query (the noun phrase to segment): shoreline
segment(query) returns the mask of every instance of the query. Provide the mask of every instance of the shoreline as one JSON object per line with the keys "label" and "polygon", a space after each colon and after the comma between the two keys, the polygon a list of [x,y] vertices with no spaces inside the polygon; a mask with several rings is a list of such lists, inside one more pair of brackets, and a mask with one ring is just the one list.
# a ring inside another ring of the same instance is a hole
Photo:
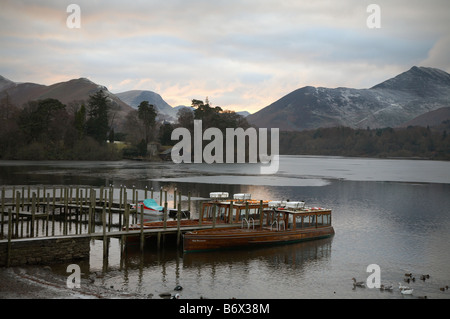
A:
{"label": "shoreline", "polygon": [[119,299],[145,299],[151,297],[119,291],[111,287],[104,287],[93,284],[94,278],[86,279],[81,277],[81,283],[80,288],[68,288],[66,282],[67,278],[53,273],[50,266],[16,266],[18,267],[0,268],[0,299]]}

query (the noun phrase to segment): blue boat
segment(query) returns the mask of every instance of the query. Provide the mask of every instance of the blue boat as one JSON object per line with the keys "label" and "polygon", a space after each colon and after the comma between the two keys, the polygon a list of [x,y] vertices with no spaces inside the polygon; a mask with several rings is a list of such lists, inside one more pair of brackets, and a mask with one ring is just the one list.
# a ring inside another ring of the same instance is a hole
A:
{"label": "blue boat", "polygon": [[144,215],[144,223],[146,222],[155,221],[159,221],[163,219],[164,215],[164,207],[157,204],[157,202],[153,199],[146,199],[143,201],[138,203],[137,207],[133,206],[132,208],[137,209],[138,216],[140,216],[141,209],[142,205],[144,209],[143,213]]}

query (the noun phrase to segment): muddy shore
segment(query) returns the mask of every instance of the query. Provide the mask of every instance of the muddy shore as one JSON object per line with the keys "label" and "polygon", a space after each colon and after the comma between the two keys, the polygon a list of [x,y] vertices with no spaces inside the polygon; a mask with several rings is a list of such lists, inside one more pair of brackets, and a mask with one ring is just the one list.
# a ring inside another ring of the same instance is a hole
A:
{"label": "muddy shore", "polygon": [[88,279],[81,279],[80,288],[68,288],[66,282],[67,278],[53,273],[50,266],[25,266],[23,267],[0,268],[0,299],[114,299],[118,298],[123,299],[140,299],[149,298],[153,296],[144,296],[136,294],[132,294],[122,291],[118,291],[111,287],[104,287],[93,284],[95,280],[95,276]]}

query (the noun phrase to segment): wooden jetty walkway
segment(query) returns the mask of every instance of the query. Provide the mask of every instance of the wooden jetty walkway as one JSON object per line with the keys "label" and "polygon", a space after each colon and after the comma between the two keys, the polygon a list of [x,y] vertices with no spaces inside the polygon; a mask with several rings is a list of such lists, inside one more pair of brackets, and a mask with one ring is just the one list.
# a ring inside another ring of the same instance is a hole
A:
{"label": "wooden jetty walkway", "polygon": [[[163,194],[165,211],[164,218],[164,226],[157,228],[147,228],[142,224],[133,224],[139,220],[143,220],[143,207],[138,211],[131,207],[139,202],[138,195],[138,190],[132,189],[131,200],[127,200],[129,189],[124,188],[102,187],[95,189],[91,187],[53,187],[49,189],[37,187],[23,186],[21,190],[13,186],[12,191],[8,190],[10,197],[6,196],[5,186],[1,190],[0,215],[0,242],[7,242],[8,261],[14,241],[19,240],[23,242],[27,240],[63,238],[89,238],[103,240],[103,253],[106,258],[108,254],[108,244],[109,238],[120,238],[123,245],[128,237],[136,237],[142,251],[145,239],[149,237],[156,237],[158,250],[161,246],[161,243],[166,235],[176,236],[176,243],[180,246],[182,233],[190,231],[215,227],[233,227],[233,225],[217,223],[196,225],[194,222],[184,226],[181,222],[181,208],[182,204],[190,210],[191,204],[191,193],[183,197],[175,188],[171,203],[176,211],[176,228],[171,225],[167,228],[168,214],[168,201],[167,190],[159,189],[159,202],[163,205]],[[144,195],[144,199],[155,195],[152,188],[149,195],[146,190],[140,190]],[[120,198],[114,198],[114,194],[118,192]],[[133,225],[132,230],[129,225]]]}

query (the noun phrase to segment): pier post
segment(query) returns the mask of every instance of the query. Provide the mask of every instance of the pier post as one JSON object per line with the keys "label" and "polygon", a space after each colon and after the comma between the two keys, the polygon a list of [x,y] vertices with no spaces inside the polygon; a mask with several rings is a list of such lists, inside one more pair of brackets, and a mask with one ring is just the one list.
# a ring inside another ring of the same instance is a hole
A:
{"label": "pier post", "polygon": [[81,209],[77,207],[79,204],[79,188],[78,185],[75,189],[75,234],[78,234],[78,229],[79,219],[81,211]]}
{"label": "pier post", "polygon": [[11,247],[12,229],[12,215],[11,208],[9,208],[8,211],[8,235],[7,254],[7,261],[6,266],[8,267],[10,266],[11,252]]}
{"label": "pier post", "polygon": [[88,187],[86,187],[85,190],[84,205],[88,205],[89,198],[88,195],[89,197],[88,193],[89,195],[88,191]]}
{"label": "pier post", "polygon": [[164,202],[167,203],[167,190],[165,190],[164,193]]}
{"label": "pier post", "polygon": [[249,217],[249,203],[250,202],[246,201],[245,208],[245,216],[247,217],[245,217],[248,221]]}
{"label": "pier post", "polygon": [[174,191],[174,209],[177,209],[177,199],[176,197],[177,193],[177,189],[175,186]]}
{"label": "pier post", "polygon": [[119,198],[119,209],[122,209],[123,191],[123,187],[121,186],[120,185]]}
{"label": "pier post", "polygon": [[157,235],[157,249],[159,250],[161,246],[161,232],[158,232]]}
{"label": "pier post", "polygon": [[109,192],[108,216],[108,231],[110,231],[112,222],[112,212],[113,196],[113,191],[112,187],[110,187]]}
{"label": "pier post", "polygon": [[134,190],[134,189],[133,187],[134,199],[134,203],[136,207],[134,219],[135,223],[137,223],[138,216],[138,212],[139,213],[137,208],[138,206],[138,190]]}
{"label": "pier post", "polygon": [[83,217],[83,189],[79,189],[78,209],[79,215],[79,231],[80,235],[82,233]]}
{"label": "pier post", "polygon": [[57,188],[53,187],[53,203],[52,201],[53,205],[53,210],[52,208],[53,212],[53,217],[55,213],[56,199],[55,200],[56,193],[56,189]]}
{"label": "pier post", "polygon": [[127,203],[127,193],[125,188],[124,197],[124,210],[125,208],[124,217],[124,223],[127,233],[129,230],[129,205]]}
{"label": "pier post", "polygon": [[228,223],[231,223],[229,224],[233,223],[233,202],[234,201],[230,200],[229,212],[229,216]]}
{"label": "pier post", "polygon": [[68,205],[68,189],[66,186],[64,189],[64,217],[63,234],[66,235],[67,235],[68,232],[67,227],[68,229],[68,224],[67,219],[69,214]]}
{"label": "pier post", "polygon": [[25,194],[24,196],[25,192],[25,187],[22,187],[22,193],[21,191],[22,196],[21,207],[22,210],[25,206]]}
{"label": "pier post", "polygon": [[1,193],[1,221],[0,234],[0,238],[2,238],[4,234],[3,229],[4,220],[5,206],[5,189],[3,185]]}
{"label": "pier post", "polygon": [[[16,220],[15,233],[17,239],[19,236],[19,228],[18,230],[19,224],[19,220],[20,214],[19,216],[20,210],[20,193],[21,192],[17,191],[16,200],[16,215],[15,222]],[[22,232],[23,235],[23,230]],[[23,222],[22,225],[23,226]],[[23,227],[21,228],[23,229]]]}
{"label": "pier post", "polygon": [[100,191],[99,202],[100,202],[99,205],[102,205],[103,199],[103,188],[104,190],[103,186],[100,187]]}
{"label": "pier post", "polygon": [[[188,191],[188,210],[190,213],[191,209],[191,193],[192,192]],[[189,218],[190,220],[190,217]]]}
{"label": "pier post", "polygon": [[27,191],[27,212],[29,211],[30,205],[29,205],[31,202],[31,194],[30,187],[28,184]]}
{"label": "pier post", "polygon": [[49,226],[49,222],[50,208],[49,210],[50,204],[49,202],[50,198],[50,193],[48,193],[46,197],[46,213],[47,211],[46,220],[46,234],[47,238],[49,234],[48,230]]}
{"label": "pier post", "polygon": [[180,244],[181,236],[180,222],[181,214],[181,202],[178,203],[177,218],[177,248]]}
{"label": "pier post", "polygon": [[212,210],[213,218],[213,227],[211,228],[216,228],[216,203],[214,203],[213,206],[213,212]]}
{"label": "pier post", "polygon": [[88,213],[88,233],[90,234],[92,233],[93,225],[92,220],[94,215],[94,211],[96,196],[96,192],[95,190],[91,188],[90,191],[90,197]]}
{"label": "pier post", "polygon": [[167,226],[168,209],[168,205],[167,200],[164,204],[164,208],[163,225],[163,229],[165,230]]}
{"label": "pier post", "polygon": [[203,213],[203,204],[201,208],[200,207],[199,217],[199,221],[198,225],[200,226],[202,225]]}
{"label": "pier post", "polygon": [[103,259],[104,261],[107,260],[108,256],[108,249],[106,231],[106,211],[105,207],[103,207],[102,212],[102,224],[103,242]]}
{"label": "pier post", "polygon": [[144,207],[145,206],[141,205],[140,214],[140,248],[141,252],[143,251],[144,247],[144,235],[143,231],[144,225]]}
{"label": "pier post", "polygon": [[54,186],[53,189],[53,200],[52,217],[52,236],[54,236],[55,226],[55,192],[56,190]]}
{"label": "pier post", "polygon": [[34,230],[35,224],[34,226],[35,221],[35,217],[36,201],[36,194],[37,193],[33,192],[32,199],[31,217],[31,221],[30,236],[33,237],[34,237]]}

